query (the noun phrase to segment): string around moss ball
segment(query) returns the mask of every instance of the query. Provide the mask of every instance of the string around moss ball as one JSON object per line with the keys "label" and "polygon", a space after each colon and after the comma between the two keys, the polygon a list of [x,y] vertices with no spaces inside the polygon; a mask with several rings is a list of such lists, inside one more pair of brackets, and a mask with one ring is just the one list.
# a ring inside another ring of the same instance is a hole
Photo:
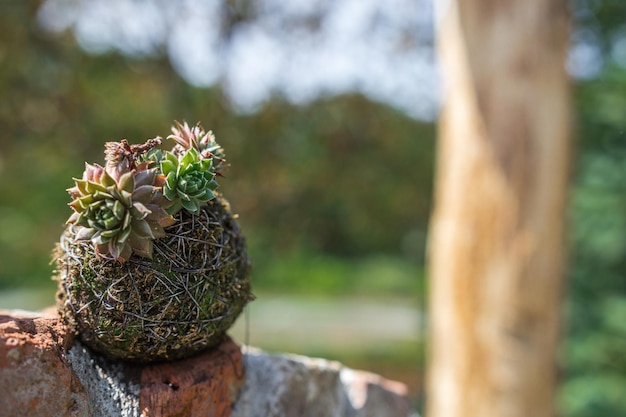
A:
{"label": "string around moss ball", "polygon": [[246,303],[253,299],[250,290],[250,262],[245,251],[245,243],[223,197],[212,201],[196,216],[181,210],[176,224],[166,229],[166,237],[155,240],[153,260],[134,256],[124,263],[97,257],[92,245],[84,241],[77,241],[71,226],[64,233],[56,252],[60,288],[59,305],[62,316],[74,326],[83,342],[95,350],[113,358],[142,362],[180,359],[216,345],[238,317]]}

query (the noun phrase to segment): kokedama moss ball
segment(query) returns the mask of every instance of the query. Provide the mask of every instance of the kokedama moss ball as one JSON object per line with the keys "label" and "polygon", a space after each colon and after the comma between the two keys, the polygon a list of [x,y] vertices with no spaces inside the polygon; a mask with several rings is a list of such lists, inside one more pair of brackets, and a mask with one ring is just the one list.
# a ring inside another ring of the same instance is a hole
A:
{"label": "kokedama moss ball", "polygon": [[238,316],[247,302],[253,299],[250,288],[250,263],[246,252],[245,241],[225,199],[219,195],[201,208],[197,215],[181,209],[175,216],[176,222],[165,229],[166,236],[154,240],[153,259],[133,255],[124,263],[97,256],[93,245],[88,241],[76,239],[76,229],[70,225],[63,234],[55,254],[58,268],[59,294],[59,310],[63,318],[75,327],[82,342],[93,349],[112,358],[141,362],[180,359],[217,345]]}
{"label": "kokedama moss ball", "polygon": [[211,132],[206,133],[199,123],[194,127],[176,122],[167,138],[177,143],[170,152],[159,149],[163,138],[157,137],[134,145],[125,140],[105,143],[105,165],[86,163],[82,178],[73,178],[74,186],[67,190],[72,200],[69,204],[73,211],[55,254],[58,270],[60,312],[86,345],[112,358],[143,362],[179,359],[218,344],[252,296],[250,292],[249,263],[243,238],[226,201],[216,193],[221,168],[225,165],[224,152]]}

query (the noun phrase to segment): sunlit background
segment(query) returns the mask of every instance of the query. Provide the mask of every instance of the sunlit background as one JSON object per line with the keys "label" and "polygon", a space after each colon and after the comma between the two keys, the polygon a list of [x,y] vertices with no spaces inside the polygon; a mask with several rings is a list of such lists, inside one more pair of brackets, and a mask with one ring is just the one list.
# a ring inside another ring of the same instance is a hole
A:
{"label": "sunlit background", "polygon": [[[167,133],[174,120],[203,123],[225,148],[230,165],[220,189],[230,201],[248,240],[256,299],[232,332],[237,339],[272,351],[288,351],[340,360],[350,366],[367,369],[409,384],[414,405],[421,406],[424,346],[425,254],[431,198],[439,83],[434,50],[432,3],[428,0],[297,0],[185,0],[32,0],[0,4],[0,308],[40,309],[55,303],[50,253],[70,212],[66,190],[82,172],[84,161],[101,162],[103,142],[125,138],[134,143]],[[562,350],[563,384],[558,402],[564,416],[626,416],[626,180],[626,5],[619,1],[580,0],[571,2],[575,24],[567,67],[574,81],[576,120],[576,155],[570,213],[563,213],[570,225],[570,257],[566,342]]]}

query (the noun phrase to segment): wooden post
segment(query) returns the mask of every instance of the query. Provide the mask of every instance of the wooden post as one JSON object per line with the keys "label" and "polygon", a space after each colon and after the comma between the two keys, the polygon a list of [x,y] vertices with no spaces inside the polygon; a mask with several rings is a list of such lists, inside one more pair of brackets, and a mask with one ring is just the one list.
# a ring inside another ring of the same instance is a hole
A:
{"label": "wooden post", "polygon": [[438,4],[439,55],[444,77],[444,107],[440,122],[435,210],[432,222],[430,248],[430,350],[427,389],[427,417],[479,417],[552,416],[556,381],[556,351],[559,337],[564,263],[564,229],[568,172],[570,124],[568,82],[565,70],[569,24],[566,0],[440,0]]}

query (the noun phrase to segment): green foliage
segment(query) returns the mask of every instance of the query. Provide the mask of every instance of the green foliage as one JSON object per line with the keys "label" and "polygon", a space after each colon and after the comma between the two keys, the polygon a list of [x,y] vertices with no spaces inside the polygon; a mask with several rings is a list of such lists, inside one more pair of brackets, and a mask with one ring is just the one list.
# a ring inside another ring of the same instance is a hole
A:
{"label": "green foliage", "polygon": [[626,402],[623,394],[626,383],[626,356],[623,351],[626,344],[626,279],[626,147],[624,136],[624,118],[620,116],[626,112],[626,70],[610,63],[599,79],[580,84],[575,92],[579,111],[578,130],[581,149],[572,195],[571,214],[571,243],[570,288],[568,308],[568,333],[563,359],[565,374],[560,400],[565,415],[575,417],[594,417],[626,414]]}
{"label": "green foliage", "polygon": [[626,190],[623,186],[626,173],[624,162],[604,153],[583,158],[581,177],[575,189],[573,206],[574,224],[574,241],[571,274],[571,290],[569,306],[569,334],[565,348],[564,362],[566,373],[560,401],[567,416],[592,417],[604,415],[622,415],[626,410],[622,387],[626,386],[626,357],[623,350],[626,345],[626,330],[624,326],[626,314],[626,285],[623,277],[626,272]]}
{"label": "green foliage", "polygon": [[[266,255],[279,260],[282,253],[297,248],[348,257],[360,257],[383,253],[423,262],[424,244],[431,202],[434,148],[434,125],[417,122],[387,107],[369,102],[361,96],[347,96],[331,100],[325,99],[304,107],[292,107],[278,100],[269,103],[254,117],[243,117],[219,135],[227,137],[235,144],[229,147],[229,160],[235,167],[246,167],[226,172],[226,180],[235,182],[238,193],[230,199],[240,212],[242,225],[250,236],[259,235],[268,246],[265,250]],[[276,221],[276,214],[280,212],[280,221]]]}
{"label": "green foliage", "polygon": [[160,163],[161,170],[166,179],[163,190],[165,197],[173,203],[168,209],[169,214],[175,214],[183,207],[191,213],[198,213],[202,205],[215,197],[213,191],[217,190],[218,185],[215,179],[215,174],[212,168],[212,158],[202,158],[195,148],[190,148],[179,157],[168,151]]}
{"label": "green foliage", "polygon": [[[393,257],[381,255],[358,259],[352,259],[304,251],[299,252],[285,253],[279,262],[264,260],[259,256],[254,268],[263,279],[262,288],[267,291],[307,294],[332,295],[359,295],[406,296],[417,298],[418,294],[423,294],[424,272],[420,265]],[[251,248],[251,254],[259,253],[258,248]]]}
{"label": "green foliage", "polygon": [[575,18],[579,31],[595,42],[606,64],[597,78],[578,84],[575,93],[579,155],[575,178],[571,208],[571,244],[570,287],[568,309],[569,328],[564,353],[564,381],[560,399],[564,415],[572,417],[593,417],[626,415],[626,398],[623,394],[626,386],[626,330],[624,326],[626,314],[626,206],[626,142],[625,138],[626,118],[626,72],[623,49],[625,32],[623,16],[626,11],[624,2],[619,0],[592,1],[580,0],[575,2],[577,11]]}

